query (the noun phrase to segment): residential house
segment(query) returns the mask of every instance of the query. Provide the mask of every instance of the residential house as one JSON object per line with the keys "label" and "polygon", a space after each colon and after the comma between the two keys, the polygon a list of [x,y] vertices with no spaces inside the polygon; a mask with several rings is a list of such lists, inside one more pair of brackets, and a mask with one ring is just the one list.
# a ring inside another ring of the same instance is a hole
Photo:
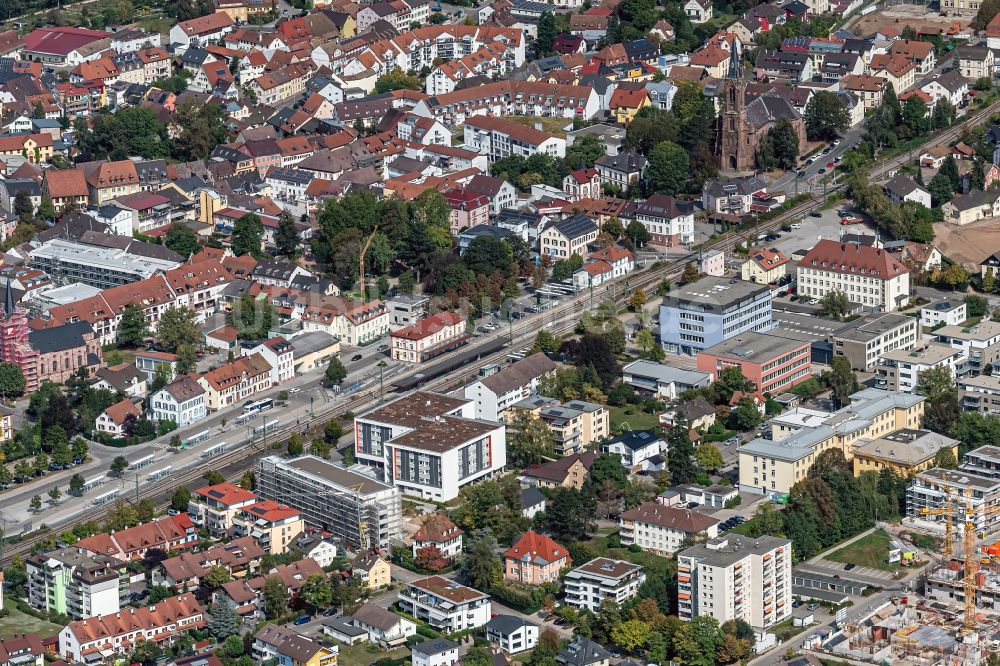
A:
{"label": "residential house", "polygon": [[619,456],[623,464],[628,470],[645,469],[649,466],[649,460],[659,455],[666,450],[666,442],[650,430],[629,430],[612,438],[602,445],[602,451]]}
{"label": "residential house", "polygon": [[679,247],[692,244],[694,240],[694,207],[689,201],[682,201],[668,195],[655,194],[642,201],[631,203],[627,206],[622,216],[625,220],[634,219],[643,224],[650,236],[650,243],[664,247]]}
{"label": "residential house", "polygon": [[605,155],[595,160],[595,165],[602,184],[612,185],[625,192],[631,186],[637,183],[643,177],[647,163],[646,158],[631,150],[627,150],[616,155]]}
{"label": "residential house", "polygon": [[412,553],[415,558],[423,548],[436,548],[441,557],[451,560],[462,553],[462,540],[463,530],[459,528],[442,512],[436,512],[424,517],[421,525],[412,537]]}
{"label": "residential house", "polygon": [[529,467],[522,475],[526,482],[534,486],[551,488],[562,487],[570,487],[578,489],[582,489],[589,477],[589,473],[597,454],[592,452],[585,452],[562,457],[556,460],[543,463]]}
{"label": "residential house", "polygon": [[411,647],[411,660],[412,666],[453,666],[459,663],[459,644],[445,638],[440,637],[417,643]]}
{"label": "residential house", "polygon": [[203,487],[194,491],[192,499],[188,507],[188,513],[192,521],[199,526],[207,529],[212,534],[220,537],[229,533],[233,526],[235,520],[242,510],[256,503],[258,499],[256,494],[227,482],[220,484]]}
{"label": "residential house", "polygon": [[371,641],[376,643],[385,648],[397,647],[405,643],[407,638],[415,634],[417,626],[413,621],[396,614],[374,603],[366,603],[357,610],[351,617],[351,624],[367,631]]}
{"label": "residential house", "polygon": [[489,595],[439,576],[434,576],[409,583],[399,594],[398,605],[402,611],[428,624],[437,630],[447,633],[482,627],[491,619],[491,604]]}
{"label": "residential house", "polygon": [[490,215],[499,215],[502,210],[515,207],[516,191],[513,185],[499,178],[477,174],[466,184],[466,192],[484,195],[490,200]]}
{"label": "residential house", "polygon": [[539,241],[540,245],[539,250],[542,255],[547,255],[556,261],[565,260],[574,255],[584,256],[588,251],[588,245],[596,240],[600,230],[590,217],[584,214],[576,214],[549,226],[540,234]]}
{"label": "residential house", "polygon": [[743,280],[765,284],[776,283],[786,275],[789,258],[776,249],[755,248],[748,251],[747,258],[741,266],[741,276]]}
{"label": "residential house", "polygon": [[197,380],[205,391],[206,408],[210,411],[217,411],[236,404],[272,386],[273,382],[272,377],[273,369],[260,353],[253,353],[200,375]]}
{"label": "residential house", "polygon": [[958,70],[964,78],[974,81],[983,78],[992,78],[994,70],[994,64],[995,56],[992,50],[984,47],[968,46],[958,46],[954,52],[954,61]]}
{"label": "residential house", "polygon": [[538,389],[538,383],[542,378],[554,375],[557,365],[541,351],[524,358],[492,375],[480,379],[465,389],[465,397],[474,401],[475,417],[482,420],[505,422],[507,410],[513,405],[536,393]]}
{"label": "residential house", "polygon": [[249,357],[260,356],[271,369],[270,385],[278,385],[286,382],[294,377],[294,364],[293,347],[284,337],[276,336],[257,343],[244,343],[241,347],[240,352],[243,357]]}
{"label": "residential house", "polygon": [[930,209],[931,205],[931,195],[926,189],[922,187],[911,177],[905,174],[897,174],[883,186],[893,203],[901,203],[905,201],[912,201]]}
{"label": "residential house", "polygon": [[536,586],[548,582],[558,581],[560,571],[573,563],[567,550],[549,537],[532,531],[527,531],[503,554],[504,568],[504,578],[526,585]]}
{"label": "residential house", "polygon": [[261,500],[239,509],[233,518],[232,530],[235,535],[252,537],[262,550],[271,555],[281,555],[287,552],[291,544],[296,542],[305,529],[305,522],[301,512],[288,506],[269,500]]}
{"label": "residential house", "polygon": [[466,333],[466,319],[456,312],[439,312],[412,325],[390,333],[390,354],[392,359],[412,363],[421,363],[454,349],[468,341],[469,337]]}
{"label": "residential house", "polygon": [[513,655],[532,649],[538,644],[539,626],[522,617],[511,615],[499,614],[494,616],[486,626],[486,637],[488,641],[508,654]]}
{"label": "residential house", "polygon": [[95,422],[95,427],[98,432],[104,433],[114,438],[122,438],[130,435],[131,429],[141,416],[141,411],[130,398],[126,398],[108,407],[99,414]]}
{"label": "residential house", "polygon": [[583,199],[596,199],[602,195],[601,180],[596,167],[578,169],[569,173],[563,180],[563,191],[567,196],[568,200],[574,202]]}
{"label": "residential house", "polygon": [[391,566],[380,554],[375,548],[366,552],[357,554],[351,563],[351,576],[356,577],[370,590],[377,590],[388,587],[391,583]]}
{"label": "residential house", "polygon": [[687,0],[684,6],[685,14],[692,23],[699,24],[705,23],[713,19],[713,4],[708,0]]}

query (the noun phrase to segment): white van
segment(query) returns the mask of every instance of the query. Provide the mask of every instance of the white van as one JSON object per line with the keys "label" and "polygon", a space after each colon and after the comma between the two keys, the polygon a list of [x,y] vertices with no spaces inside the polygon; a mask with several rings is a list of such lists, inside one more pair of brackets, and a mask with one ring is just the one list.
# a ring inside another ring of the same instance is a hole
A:
{"label": "white van", "polygon": [[795,223],[790,225],[791,230],[796,230],[801,229],[801,223]]}

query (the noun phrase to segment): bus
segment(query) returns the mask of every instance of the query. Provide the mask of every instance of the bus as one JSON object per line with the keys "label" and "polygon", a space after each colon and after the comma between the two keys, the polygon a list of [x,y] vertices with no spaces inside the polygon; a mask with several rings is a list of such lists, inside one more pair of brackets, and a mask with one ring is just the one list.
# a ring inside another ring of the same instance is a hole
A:
{"label": "bus", "polygon": [[268,398],[255,401],[249,401],[244,404],[242,415],[255,414],[271,409],[274,403],[273,399]]}

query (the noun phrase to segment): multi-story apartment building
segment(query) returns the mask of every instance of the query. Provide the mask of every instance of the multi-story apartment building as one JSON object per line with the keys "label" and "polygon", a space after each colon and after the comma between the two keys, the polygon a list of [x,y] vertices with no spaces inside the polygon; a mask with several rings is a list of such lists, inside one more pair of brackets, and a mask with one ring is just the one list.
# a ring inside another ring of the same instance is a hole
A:
{"label": "multi-story apartment building", "polygon": [[992,445],[984,445],[966,453],[959,469],[970,471],[978,475],[996,479],[1000,479],[1000,447]]}
{"label": "multi-story apartment building", "polygon": [[678,604],[678,617],[685,622],[701,616],[714,617],[720,624],[731,620],[742,620],[754,627],[770,627],[792,616],[792,549],[790,540],[766,535],[753,539],[732,533],[680,551],[677,556]]}
{"label": "multi-story apartment building", "polygon": [[946,368],[951,376],[955,377],[957,369],[961,362],[962,352],[946,345],[932,343],[923,347],[907,350],[899,349],[884,353],[876,369],[876,385],[887,390],[912,393],[916,390],[920,374],[934,368]]}
{"label": "multi-story apartment building", "polygon": [[797,264],[798,293],[805,298],[821,299],[828,293],[836,291],[845,294],[850,302],[859,304],[871,311],[892,312],[908,304],[910,292],[909,269],[890,253],[880,248],[831,240],[820,240]]}
{"label": "multi-story apartment building", "polygon": [[200,527],[208,530],[212,535],[219,537],[227,535],[232,528],[236,518],[243,509],[256,503],[258,499],[255,493],[228,482],[220,484],[203,487],[194,491],[188,507],[188,514],[193,522]]}
{"label": "multi-story apartment building", "polygon": [[760,392],[776,395],[811,377],[811,344],[807,341],[794,340],[773,334],[746,332],[697,353],[696,364],[698,371],[710,373],[715,381],[721,371],[729,367],[738,367],[744,377],[750,380]]}
{"label": "multi-story apartment building", "polygon": [[422,391],[418,391],[355,417],[355,454],[359,462],[373,466],[381,470],[387,483],[400,489],[403,493],[437,501],[447,501],[457,497],[460,487],[496,475],[506,464],[505,425],[474,419],[473,401]]}
{"label": "multi-story apartment building", "polygon": [[956,364],[956,375],[963,376],[969,374],[978,375],[1000,360],[1000,321],[984,320],[971,327],[963,327],[959,325],[951,325],[943,327],[934,332],[937,342],[947,345],[961,352],[962,360]]}
{"label": "multi-story apartment building", "polygon": [[516,122],[485,115],[478,115],[466,119],[464,126],[464,141],[463,148],[487,156],[491,163],[495,161],[516,155],[526,158],[538,153],[558,157],[565,157],[566,140],[535,128],[530,128]]}
{"label": "multi-story apartment building", "polygon": [[218,368],[209,371],[198,377],[198,382],[205,391],[206,408],[210,411],[216,411],[236,404],[272,386],[272,367],[259,352],[239,358]]}
{"label": "multi-story apartment building", "polygon": [[257,490],[261,497],[285,504],[301,511],[310,525],[329,532],[353,549],[361,547],[359,534],[364,530],[367,545],[385,550],[390,547],[390,542],[400,536],[401,512],[400,493],[398,489],[314,456],[309,455],[290,460],[274,456],[265,457],[258,462],[256,478]]}
{"label": "multi-story apartment building", "polygon": [[258,354],[271,367],[271,385],[278,385],[290,380],[294,377],[294,357],[292,345],[284,337],[278,336],[255,343],[242,344],[240,352],[243,357],[251,357]]}
{"label": "multi-story apartment building", "polygon": [[[508,79],[438,95],[418,101],[413,112],[419,115],[436,118],[448,126],[462,124],[468,117],[485,114],[498,116],[513,115],[566,118],[593,118],[600,110],[599,97],[591,86],[553,84],[540,81],[518,81]],[[645,158],[641,158],[644,165]]]}
{"label": "multi-story apartment building", "polygon": [[491,618],[491,603],[489,595],[439,576],[434,576],[408,583],[406,589],[400,592],[398,603],[401,610],[419,620],[427,622],[434,628],[447,634],[453,633],[467,629],[474,629],[485,626]]}
{"label": "multi-story apartment building", "polygon": [[497,422],[506,422],[508,408],[538,392],[538,383],[542,378],[554,375],[557,365],[542,352],[538,352],[514,363],[494,374],[479,380],[465,388],[464,396],[468,399],[473,400],[476,418]]}
{"label": "multi-story apartment building", "polygon": [[966,411],[974,411],[984,414],[1000,415],[1000,377],[992,375],[982,375],[956,379],[956,384],[959,391],[962,408]]}
{"label": "multi-story apartment building", "polygon": [[382,337],[389,332],[389,313],[384,303],[378,299],[365,302],[327,296],[317,304],[305,303],[296,303],[296,313],[302,320],[304,332],[317,331],[328,333],[340,339],[343,344],[354,346],[360,346]]}
{"label": "multi-story apartment building", "polygon": [[747,332],[767,332],[776,325],[772,317],[772,294],[769,286],[717,277],[706,277],[671,292],[663,300],[660,309],[661,342],[667,351],[692,355],[700,351]]}
{"label": "multi-story apartment building", "polygon": [[843,356],[849,360],[853,369],[872,373],[883,354],[896,350],[909,350],[914,348],[920,336],[920,321],[914,317],[893,313],[869,313],[849,323],[832,334],[834,356]]}
{"label": "multi-story apartment building", "polygon": [[595,613],[599,611],[603,600],[610,599],[620,604],[636,596],[639,588],[645,581],[645,575],[643,567],[629,562],[600,557],[592,560],[568,573],[564,580],[565,603],[581,609],[585,609]]}
{"label": "multi-story apartment building", "polygon": [[73,547],[54,551],[37,553],[26,559],[27,585],[27,601],[35,608],[44,611],[64,614],[75,619],[85,618],[118,612],[123,605],[128,593],[128,578],[118,573],[122,563],[104,555],[93,554]]}
{"label": "multi-story apartment building", "polygon": [[[1000,505],[1000,478],[980,474],[970,465],[964,465],[959,471],[934,468],[921,472],[911,479],[906,492],[906,512],[908,517],[927,521],[941,525],[945,522],[945,514],[923,514],[922,509],[941,510],[950,507],[958,513],[960,507],[965,507],[964,514],[971,517],[977,533],[993,534],[1000,526],[1000,513],[988,513],[981,510],[985,507],[995,507]],[[961,533],[964,528],[964,521],[957,519],[956,532]]]}
{"label": "multi-story apartment building", "polygon": [[252,537],[265,552],[274,555],[283,554],[305,529],[305,522],[300,511],[291,507],[269,500],[260,500],[238,510],[232,521],[232,530],[235,535]]}
{"label": "multi-story apartment building", "polygon": [[851,403],[828,417],[812,419],[779,441],[755,439],[739,449],[739,478],[741,491],[765,494],[776,497],[788,493],[794,483],[805,478],[813,462],[823,451],[833,448],[843,451],[846,458],[852,461],[855,447],[861,442],[879,438],[898,430],[919,428],[923,419],[925,397],[913,394],[896,393],[875,389],[865,389],[850,396]]}
{"label": "multi-story apartment building", "polygon": [[678,550],[686,539],[695,538],[705,535],[709,538],[715,538],[718,534],[719,520],[696,511],[665,505],[655,502],[648,502],[622,513],[619,519],[620,535],[622,546],[634,545],[654,554],[669,557]]}
{"label": "multi-story apartment building", "polygon": [[539,412],[538,417],[548,425],[553,437],[555,451],[561,456],[580,452],[592,443],[608,436],[610,429],[608,409],[602,405],[579,400],[575,400],[564,404],[545,408]]}
{"label": "multi-story apartment building", "polygon": [[678,247],[688,245],[694,242],[694,208],[691,202],[676,199],[672,196],[656,194],[637,202],[630,202],[622,213],[623,224],[627,225],[629,220],[637,220],[645,227],[650,236],[650,244],[665,247]]}
{"label": "multi-story apartment building", "polygon": [[466,320],[462,315],[451,311],[437,313],[419,321],[412,325],[390,333],[391,350],[391,359],[412,363],[420,363],[452,350],[468,341],[469,337],[466,333]]}
{"label": "multi-story apartment building", "polygon": [[425,91],[430,95],[438,95],[452,92],[466,80],[481,77],[497,80],[505,79],[510,70],[514,68],[515,53],[502,42],[498,42],[481,47],[478,51],[460,59],[445,62],[433,68],[425,79]]}
{"label": "multi-story apartment building", "polygon": [[[176,267],[180,261],[166,255],[173,255],[168,249],[162,258],[130,251],[131,242],[127,242],[125,248],[90,245],[70,240],[54,238],[30,250],[28,254],[27,266],[46,272],[56,284],[63,285],[80,282],[102,289],[106,289],[150,278],[158,271],[167,271]],[[136,249],[141,245],[136,241]]]}
{"label": "multi-story apartment building", "polygon": [[205,624],[202,609],[192,594],[181,594],[161,601],[153,606],[129,609],[125,611],[101,615],[93,615],[70,623],[59,632],[58,643],[59,656],[71,663],[97,662],[104,659],[103,654],[112,653],[130,654],[138,642],[144,641],[159,644],[172,641],[176,637],[194,629],[202,629]]}
{"label": "multi-story apartment building", "polygon": [[920,323],[924,328],[932,328],[936,326],[958,326],[968,319],[966,302],[959,300],[940,300],[921,307]]}

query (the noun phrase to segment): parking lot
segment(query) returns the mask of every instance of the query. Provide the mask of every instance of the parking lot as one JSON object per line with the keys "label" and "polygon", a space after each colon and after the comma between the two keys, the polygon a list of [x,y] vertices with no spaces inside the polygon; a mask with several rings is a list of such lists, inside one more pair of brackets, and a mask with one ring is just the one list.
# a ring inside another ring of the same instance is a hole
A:
{"label": "parking lot", "polygon": [[819,559],[810,562],[803,568],[828,575],[836,575],[845,578],[868,582],[872,580],[879,581],[891,581],[895,578],[892,572],[871,567],[855,566],[849,570],[845,568],[850,565],[825,559]]}

